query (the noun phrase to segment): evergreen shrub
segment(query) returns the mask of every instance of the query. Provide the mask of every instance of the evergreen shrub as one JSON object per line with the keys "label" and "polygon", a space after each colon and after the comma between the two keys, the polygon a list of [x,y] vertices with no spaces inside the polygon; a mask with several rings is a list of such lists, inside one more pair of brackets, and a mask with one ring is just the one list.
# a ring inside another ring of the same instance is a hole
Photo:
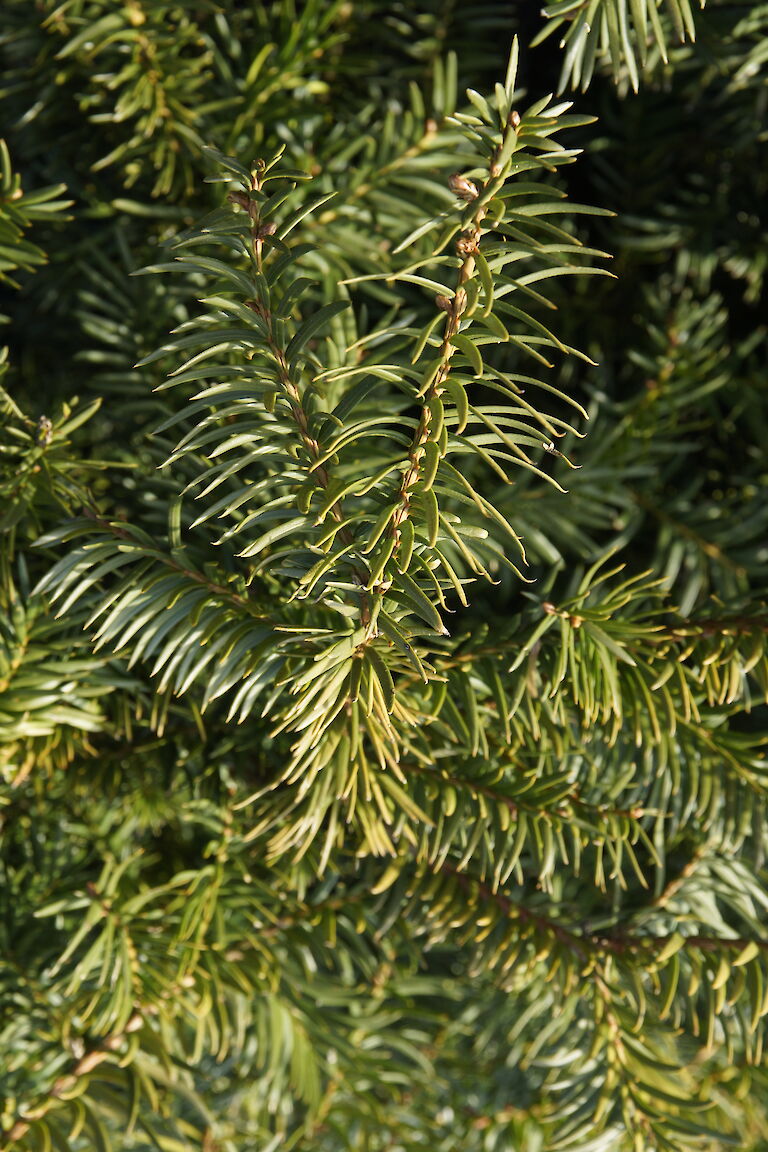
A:
{"label": "evergreen shrub", "polygon": [[0,1148],[5,1152],[279,1152],[640,1152],[768,1148],[767,636],[766,355],[768,4],[712,0],[549,0],[549,4],[420,0],[4,0],[0,17],[0,285],[3,311],[0,408]]}

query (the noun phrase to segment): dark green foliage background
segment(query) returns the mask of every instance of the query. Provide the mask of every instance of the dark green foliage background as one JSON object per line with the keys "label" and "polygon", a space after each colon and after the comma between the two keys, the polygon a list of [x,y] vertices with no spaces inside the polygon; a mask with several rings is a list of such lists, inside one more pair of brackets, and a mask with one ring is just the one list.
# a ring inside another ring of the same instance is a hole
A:
{"label": "dark green foliage background", "polygon": [[[167,3],[162,0],[5,0],[0,15],[0,344],[0,1040],[0,1149],[375,1152],[601,1152],[768,1147],[768,936],[765,850],[768,533],[766,379],[768,4],[709,0],[552,0],[551,4],[352,0]],[[274,186],[289,196],[261,220],[261,168],[281,151]],[[516,83],[499,89],[514,37],[521,53]],[[481,193],[457,198],[447,181],[458,169]],[[198,394],[223,380],[243,388],[231,401]],[[514,214],[519,180],[542,211]],[[320,547],[337,508],[350,521]],[[175,274],[134,274],[176,260]],[[400,529],[413,523],[413,565]]]}

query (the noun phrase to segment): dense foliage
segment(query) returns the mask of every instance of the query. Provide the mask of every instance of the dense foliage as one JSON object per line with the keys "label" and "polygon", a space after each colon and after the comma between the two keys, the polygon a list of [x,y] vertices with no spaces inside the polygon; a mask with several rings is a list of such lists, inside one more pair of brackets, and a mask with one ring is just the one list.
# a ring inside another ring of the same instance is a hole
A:
{"label": "dense foliage", "polygon": [[0,1149],[316,1152],[605,1152],[768,1147],[768,927],[766,697],[768,690],[766,353],[768,4],[713,0],[552,0],[548,5],[357,0],[5,0],[0,17],[2,379],[0,397]]}

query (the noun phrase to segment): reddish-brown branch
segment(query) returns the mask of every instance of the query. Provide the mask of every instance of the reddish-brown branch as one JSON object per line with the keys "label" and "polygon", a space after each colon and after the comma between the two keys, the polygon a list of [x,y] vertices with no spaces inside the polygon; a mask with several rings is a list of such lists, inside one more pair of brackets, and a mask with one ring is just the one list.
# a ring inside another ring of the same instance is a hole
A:
{"label": "reddish-brown branch", "polygon": [[[584,957],[601,953],[620,956],[629,953],[643,952],[653,954],[661,951],[669,942],[669,936],[641,935],[625,933],[618,927],[614,933],[575,933],[550,917],[526,907],[502,893],[494,891],[486,884],[457,870],[449,864],[443,864],[440,870],[453,876],[460,888],[477,893],[482,899],[503,909],[520,922],[532,924],[544,934],[552,937]],[[740,951],[752,943],[768,957],[768,938],[722,937],[695,934],[685,938],[684,947],[707,952]]]}

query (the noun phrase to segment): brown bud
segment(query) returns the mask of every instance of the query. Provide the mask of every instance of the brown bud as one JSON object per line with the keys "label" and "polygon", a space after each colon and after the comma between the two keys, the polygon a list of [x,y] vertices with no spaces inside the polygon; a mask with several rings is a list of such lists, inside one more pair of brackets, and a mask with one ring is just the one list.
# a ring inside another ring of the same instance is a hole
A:
{"label": "brown bud", "polygon": [[246,193],[233,191],[233,192],[228,193],[227,200],[231,203],[240,207],[247,211],[249,211],[251,204],[250,199]]}
{"label": "brown bud", "polygon": [[35,438],[36,444],[41,447],[47,446],[51,441],[53,437],[53,426],[51,420],[43,414],[38,421]]}
{"label": "brown bud", "polygon": [[277,224],[273,222],[269,222],[261,225],[258,229],[256,235],[258,239],[262,239],[263,237],[273,235],[276,231]]}
{"label": "brown bud", "polygon": [[464,200],[468,202],[474,200],[478,195],[478,187],[470,180],[458,173],[453,173],[448,180],[448,185],[451,191]]}
{"label": "brown bud", "polygon": [[512,110],[509,114],[508,119],[508,125],[514,129],[516,129],[519,127],[521,120],[520,114],[516,111]]}
{"label": "brown bud", "polygon": [[227,197],[230,202],[242,208],[249,214],[252,224],[256,225],[259,220],[260,208],[258,201],[250,197],[247,193],[237,192],[230,192]]}
{"label": "brown bud", "polygon": [[450,315],[454,315],[459,316],[464,312],[467,306],[467,294],[464,288],[460,287],[453,298],[442,295],[435,296],[435,302],[438,308]]}
{"label": "brown bud", "polygon": [[476,232],[469,231],[461,234],[456,241],[456,249],[459,254],[465,256],[470,255],[477,251],[478,244]]}

